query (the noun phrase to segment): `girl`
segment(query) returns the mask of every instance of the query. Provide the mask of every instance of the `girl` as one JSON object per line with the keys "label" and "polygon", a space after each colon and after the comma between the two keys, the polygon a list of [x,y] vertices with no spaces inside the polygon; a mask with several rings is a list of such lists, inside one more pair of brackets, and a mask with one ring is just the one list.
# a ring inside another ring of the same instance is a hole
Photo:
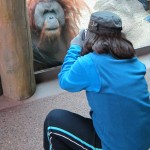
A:
{"label": "girl", "polygon": [[64,89],[70,92],[77,92],[85,89],[88,102],[91,109],[91,118],[85,118],[75,113],[64,110],[52,110],[47,116],[44,125],[44,146],[45,150],[101,150],[99,149],[108,150],[148,150],[150,147],[150,102],[148,89],[146,81],[144,77],[146,70],[145,65],[139,61],[135,55],[135,51],[131,42],[127,40],[121,31],[122,29],[122,23],[121,18],[112,12],[105,11],[102,11],[91,14],[89,25],[86,33],[83,31],[71,41],[71,44],[63,63],[62,68],[58,76],[60,85]]}

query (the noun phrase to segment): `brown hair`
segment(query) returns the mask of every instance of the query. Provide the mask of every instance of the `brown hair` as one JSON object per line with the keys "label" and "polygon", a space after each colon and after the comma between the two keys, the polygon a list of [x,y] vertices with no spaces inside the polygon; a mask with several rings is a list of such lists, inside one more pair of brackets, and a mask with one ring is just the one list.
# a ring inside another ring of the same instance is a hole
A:
{"label": "brown hair", "polygon": [[[64,11],[65,15],[65,22],[64,30],[62,30],[66,33],[62,33],[66,36],[65,37],[68,44],[68,40],[70,44],[70,40],[78,33],[79,29],[78,25],[80,22],[80,18],[82,15],[82,11],[85,10],[89,12],[90,12],[90,9],[84,0],[52,0],[58,2],[62,7]],[[51,2],[48,0],[26,0],[27,2],[27,10],[29,18],[29,21],[31,29],[36,30],[34,18],[34,13],[36,5],[40,2]]]}
{"label": "brown hair", "polygon": [[99,33],[94,33],[88,30],[86,36],[84,43],[84,45],[83,49],[81,53],[81,55],[84,55],[90,52],[94,52],[93,51],[99,54],[106,53],[106,54],[110,54],[116,58],[119,59],[127,59],[131,58],[135,56],[135,51],[132,44],[129,40],[127,40],[124,34],[119,30],[107,29],[109,30],[105,29],[104,30],[100,30]]}

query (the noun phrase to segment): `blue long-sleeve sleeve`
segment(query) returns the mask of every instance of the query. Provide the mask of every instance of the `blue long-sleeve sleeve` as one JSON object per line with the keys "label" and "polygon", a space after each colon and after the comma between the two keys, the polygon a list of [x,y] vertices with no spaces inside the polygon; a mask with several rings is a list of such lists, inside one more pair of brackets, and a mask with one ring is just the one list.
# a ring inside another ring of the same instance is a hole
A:
{"label": "blue long-sleeve sleeve", "polygon": [[[98,76],[96,76],[96,70],[94,65],[91,59],[90,55],[80,56],[81,47],[77,45],[71,45],[64,60],[61,70],[58,76],[59,80],[59,84],[61,88],[70,92],[77,92],[82,90],[93,91],[99,91],[100,87],[100,81]],[[94,78],[93,76],[94,74]]]}

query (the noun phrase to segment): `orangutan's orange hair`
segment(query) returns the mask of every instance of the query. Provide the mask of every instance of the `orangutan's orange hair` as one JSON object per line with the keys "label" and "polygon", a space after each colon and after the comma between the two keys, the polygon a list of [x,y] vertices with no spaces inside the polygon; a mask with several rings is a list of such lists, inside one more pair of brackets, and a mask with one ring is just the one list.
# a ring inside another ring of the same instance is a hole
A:
{"label": "orangutan's orange hair", "polygon": [[[84,10],[88,10],[88,11],[90,10],[88,6],[87,5],[84,0],[56,0],[62,7],[65,13],[65,29],[64,29],[66,33],[65,34],[67,33],[70,39],[71,39],[78,33],[79,29],[78,25],[80,22],[80,17],[82,16],[82,12],[80,11]],[[27,2],[27,10],[29,18],[30,26],[33,29],[35,29],[34,17],[34,13],[36,5],[40,2],[47,2],[50,0],[26,0]]]}

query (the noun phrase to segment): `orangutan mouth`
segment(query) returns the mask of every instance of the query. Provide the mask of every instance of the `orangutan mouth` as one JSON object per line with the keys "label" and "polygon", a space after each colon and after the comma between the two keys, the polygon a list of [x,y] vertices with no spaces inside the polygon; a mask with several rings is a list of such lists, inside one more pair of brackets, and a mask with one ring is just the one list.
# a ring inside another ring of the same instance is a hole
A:
{"label": "orangutan mouth", "polygon": [[58,28],[47,28],[44,30],[49,31],[55,31],[60,29]]}

